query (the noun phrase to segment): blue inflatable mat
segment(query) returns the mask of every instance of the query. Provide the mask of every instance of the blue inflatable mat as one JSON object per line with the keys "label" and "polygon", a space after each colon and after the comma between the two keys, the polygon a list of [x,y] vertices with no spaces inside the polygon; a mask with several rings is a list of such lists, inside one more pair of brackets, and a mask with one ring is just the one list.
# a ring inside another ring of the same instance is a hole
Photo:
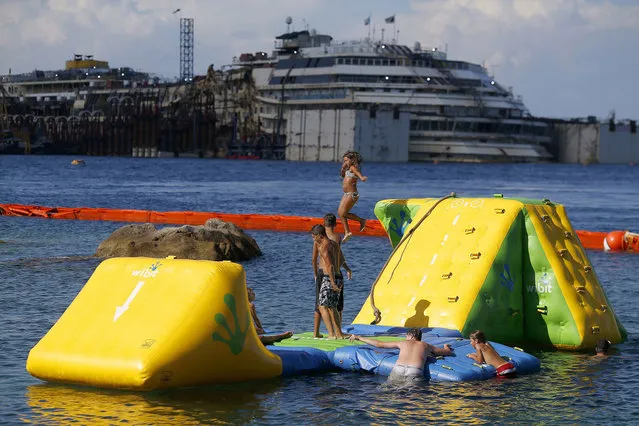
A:
{"label": "blue inflatable mat", "polygon": [[318,349],[310,347],[300,347],[272,346],[270,345],[265,347],[274,354],[280,357],[282,361],[282,376],[289,376],[307,374],[335,369],[332,357],[335,352],[328,352]]}
{"label": "blue inflatable mat", "polygon": [[[343,332],[346,333],[368,336],[389,335],[405,335],[410,328],[402,327],[385,326],[362,324],[352,324],[347,326],[342,327]],[[421,328],[423,337],[463,337],[459,331],[445,328]]]}
{"label": "blue inflatable mat", "polygon": [[[495,368],[485,364],[481,365],[466,356],[475,352],[468,340],[460,338],[440,337],[426,337],[422,339],[432,345],[441,347],[448,342],[453,349],[455,355],[435,358],[429,358],[424,373],[425,378],[435,381],[459,381],[484,380],[496,376]],[[344,347],[336,349],[333,358],[334,365],[345,370],[357,370],[364,371],[385,376],[389,375],[398,358],[398,349],[381,349],[366,345]],[[540,370],[540,361],[535,357],[520,350],[496,343],[490,343],[504,359],[513,363],[516,367],[518,375],[536,372]]]}

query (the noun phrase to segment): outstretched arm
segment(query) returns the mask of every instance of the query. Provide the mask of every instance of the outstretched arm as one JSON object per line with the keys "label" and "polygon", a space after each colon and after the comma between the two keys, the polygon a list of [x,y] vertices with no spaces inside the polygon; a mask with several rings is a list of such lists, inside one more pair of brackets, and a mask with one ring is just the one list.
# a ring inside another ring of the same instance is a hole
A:
{"label": "outstretched arm", "polygon": [[370,345],[380,348],[384,348],[389,349],[395,348],[400,349],[400,342],[382,342],[378,340],[364,337],[352,334],[350,338],[351,342],[358,340]]}
{"label": "outstretched arm", "polygon": [[443,348],[431,345],[431,352],[435,355],[439,356],[443,356],[452,355],[453,353],[452,347],[448,344],[445,344]]}
{"label": "outstretched arm", "polygon": [[367,177],[362,175],[358,167],[354,165],[352,165],[350,169],[361,181],[365,182],[367,179]]}

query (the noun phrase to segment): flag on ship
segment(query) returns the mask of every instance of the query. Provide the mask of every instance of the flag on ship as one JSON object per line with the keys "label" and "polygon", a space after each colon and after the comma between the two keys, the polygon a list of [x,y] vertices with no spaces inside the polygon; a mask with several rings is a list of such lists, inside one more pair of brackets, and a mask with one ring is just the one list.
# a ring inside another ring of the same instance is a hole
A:
{"label": "flag on ship", "polygon": [[366,26],[370,25],[370,16],[368,17],[364,20],[364,25]]}
{"label": "flag on ship", "polygon": [[392,16],[385,18],[385,23],[392,24],[390,23],[395,23],[395,15],[392,15]]}

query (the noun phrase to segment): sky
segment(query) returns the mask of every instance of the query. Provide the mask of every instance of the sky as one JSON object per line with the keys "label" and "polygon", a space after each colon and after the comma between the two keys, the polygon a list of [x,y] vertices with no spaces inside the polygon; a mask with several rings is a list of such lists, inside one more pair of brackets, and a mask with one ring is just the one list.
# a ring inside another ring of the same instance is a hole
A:
{"label": "sky", "polygon": [[179,74],[179,17],[194,18],[195,40],[195,74],[204,74],[211,63],[217,69],[243,52],[272,51],[275,36],[286,32],[285,17],[292,16],[294,30],[309,28],[341,40],[359,39],[368,35],[364,20],[370,15],[377,39],[384,27],[386,39],[393,33],[393,25],[384,24],[384,18],[395,15],[399,43],[412,47],[417,40],[424,46],[446,48],[450,59],[462,60],[485,65],[499,83],[521,96],[532,114],[538,116],[568,118],[592,115],[604,118],[614,111],[618,119],[639,119],[639,0],[237,0],[231,1],[207,0],[0,0],[0,74],[61,69],[74,54],[91,54],[115,67],[127,66],[173,79]]}

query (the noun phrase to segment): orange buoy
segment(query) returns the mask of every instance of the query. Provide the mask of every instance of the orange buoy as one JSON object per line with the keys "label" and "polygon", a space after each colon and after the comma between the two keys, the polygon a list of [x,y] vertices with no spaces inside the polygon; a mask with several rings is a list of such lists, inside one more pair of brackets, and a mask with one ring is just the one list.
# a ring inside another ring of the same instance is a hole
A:
{"label": "orange buoy", "polygon": [[612,231],[605,236],[604,243],[604,251],[626,251],[628,248],[628,243],[626,239],[626,231]]}

